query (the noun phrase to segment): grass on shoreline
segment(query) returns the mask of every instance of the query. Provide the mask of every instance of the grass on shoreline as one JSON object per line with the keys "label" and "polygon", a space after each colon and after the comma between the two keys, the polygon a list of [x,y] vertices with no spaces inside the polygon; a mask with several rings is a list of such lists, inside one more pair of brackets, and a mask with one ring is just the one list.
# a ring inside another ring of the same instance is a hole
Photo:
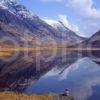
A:
{"label": "grass on shoreline", "polygon": [[52,96],[48,95],[42,95],[30,94],[28,95],[16,93],[10,92],[0,92],[0,100],[53,100]]}
{"label": "grass on shoreline", "polygon": [[54,48],[48,47],[43,47],[39,48],[41,47],[33,48],[29,48],[17,47],[19,48],[15,47],[17,48],[0,48],[0,57],[7,57],[11,56],[17,52],[31,52],[36,53],[44,51],[48,51],[48,53],[52,52],[51,53],[55,51],[55,52],[59,52],[57,51],[61,52],[66,51],[64,52],[72,51],[77,51],[84,52],[88,51],[86,52],[93,51],[100,51],[100,48],[65,48],[67,47],[58,48],[52,47]]}

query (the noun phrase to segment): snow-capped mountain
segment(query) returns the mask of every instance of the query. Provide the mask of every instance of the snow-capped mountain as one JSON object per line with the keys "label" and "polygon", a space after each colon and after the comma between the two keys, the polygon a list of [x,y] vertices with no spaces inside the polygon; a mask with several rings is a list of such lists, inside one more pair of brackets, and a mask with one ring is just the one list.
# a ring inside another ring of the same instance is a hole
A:
{"label": "snow-capped mountain", "polygon": [[[60,32],[60,36],[61,34],[63,38],[68,41],[69,45],[70,44],[74,41],[73,45],[75,42],[75,44],[78,43],[82,42],[82,41],[86,39],[82,37],[77,35],[77,34],[65,26],[63,22],[59,21],[51,20],[44,20],[55,29]],[[59,34],[58,33],[58,35],[59,35]]]}
{"label": "snow-capped mountain", "polygon": [[66,27],[65,26],[63,23],[64,22],[53,20],[45,20],[46,22],[54,28],[60,30],[58,31],[62,30],[64,31],[68,31],[70,30]]}
{"label": "snow-capped mountain", "polygon": [[16,0],[1,0],[0,3],[0,8],[5,9],[18,16],[21,18],[34,18],[32,17],[37,15],[34,14],[34,15],[29,12],[24,5],[21,5],[16,2]]}
{"label": "snow-capped mountain", "polygon": [[[3,26],[0,27],[4,28],[4,26],[5,25],[5,27],[9,27],[11,28],[11,29],[8,29],[11,30],[13,28],[9,26],[11,25],[12,26],[18,31],[24,29],[27,30],[28,30],[29,36],[30,37],[38,36],[39,38],[43,37],[42,38],[46,36],[50,36],[51,37],[59,43],[59,41],[66,43],[66,45],[72,45],[80,42],[84,40],[84,38],[82,38],[74,33],[74,32],[70,30],[66,27],[60,22],[58,22],[58,26],[56,28],[51,25],[47,23],[36,15],[35,14],[31,14],[27,9],[26,7],[17,3],[16,0],[1,0],[0,3],[0,20],[4,22],[3,25],[4,24]],[[24,37],[20,33],[24,33],[21,31],[19,33],[20,34],[12,34],[18,38],[18,37],[20,38]],[[6,25],[4,23],[6,22],[7,22]],[[14,32],[14,33],[18,33],[18,32]],[[44,40],[44,41],[48,41],[46,40],[48,39]],[[9,25],[7,25],[8,23]],[[55,24],[54,26],[56,26]],[[12,33],[11,31],[10,32]]]}

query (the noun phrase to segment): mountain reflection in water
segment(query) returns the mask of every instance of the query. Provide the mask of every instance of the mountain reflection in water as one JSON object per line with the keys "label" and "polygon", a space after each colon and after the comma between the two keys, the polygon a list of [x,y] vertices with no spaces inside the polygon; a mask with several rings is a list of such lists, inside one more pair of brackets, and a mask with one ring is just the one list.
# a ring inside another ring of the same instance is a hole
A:
{"label": "mountain reflection in water", "polygon": [[[37,81],[32,83],[26,90],[25,92],[30,93],[38,93],[40,94],[52,92],[57,93],[62,93],[65,88],[67,88],[69,89],[71,94],[74,96],[75,100],[100,100],[100,66],[91,60],[92,59],[86,58],[82,58],[80,59],[73,64],[68,67],[67,68],[65,64],[64,67],[60,68],[58,64],[55,68],[52,69],[43,76]],[[97,96],[95,96],[95,93],[99,95]],[[94,99],[91,99],[92,98]]]}

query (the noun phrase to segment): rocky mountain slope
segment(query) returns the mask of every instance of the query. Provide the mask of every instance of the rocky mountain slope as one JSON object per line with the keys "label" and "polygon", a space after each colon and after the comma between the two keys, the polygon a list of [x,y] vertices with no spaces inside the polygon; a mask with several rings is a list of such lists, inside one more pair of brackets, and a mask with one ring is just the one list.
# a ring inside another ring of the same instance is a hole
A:
{"label": "rocky mountain slope", "polygon": [[[50,22],[46,20],[45,19],[46,22],[59,32],[61,33],[57,35],[60,37],[61,37],[67,42],[65,43],[76,45],[74,44],[79,43],[85,40],[87,38],[84,38],[80,36],[79,36],[74,32],[65,26],[63,22],[59,21],[50,21]],[[67,40],[68,41],[66,41],[66,40]]]}
{"label": "rocky mountain slope", "polygon": [[88,39],[76,45],[72,46],[72,48],[81,48],[86,49],[84,51],[80,51],[83,55],[84,56],[91,57],[89,58],[94,59],[92,60],[100,64],[100,58],[99,60],[100,56],[100,31],[99,31],[97,32],[92,36]]}
{"label": "rocky mountain slope", "polygon": [[[61,29],[56,29],[50,25],[48,24],[36,15],[35,14],[31,14],[26,8],[25,6],[19,4],[14,0],[4,0],[0,1],[0,27],[1,31],[5,31],[0,33],[1,36],[5,36],[5,35],[20,41],[26,40],[27,41],[33,41],[35,37],[36,39],[37,37],[40,41],[41,39],[39,38],[43,38],[42,41],[46,41],[44,43],[50,38],[51,38],[56,42],[59,44],[61,42],[67,43],[64,45],[70,45],[83,41],[84,38],[82,38],[78,36],[73,32],[71,30],[67,31],[67,28],[63,28],[60,30]],[[66,37],[61,36],[63,35],[61,34],[66,33]],[[63,24],[62,27],[64,27]]]}
{"label": "rocky mountain slope", "polygon": [[90,48],[88,47],[95,48],[99,48],[100,46],[100,30],[97,32],[92,36],[88,39],[79,44],[79,45],[83,47],[87,47]]}
{"label": "rocky mountain slope", "polygon": [[83,44],[83,47],[87,46],[87,48],[91,48],[96,50],[91,51],[91,53],[86,54],[92,58],[92,59],[100,64],[100,31],[97,32],[89,39],[85,42],[83,42],[82,46]]}

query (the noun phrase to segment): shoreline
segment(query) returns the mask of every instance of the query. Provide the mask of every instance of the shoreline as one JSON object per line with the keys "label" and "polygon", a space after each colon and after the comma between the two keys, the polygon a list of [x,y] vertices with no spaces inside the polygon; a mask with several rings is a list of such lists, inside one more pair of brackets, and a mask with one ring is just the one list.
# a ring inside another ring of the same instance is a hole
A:
{"label": "shoreline", "polygon": [[0,92],[0,100],[74,100],[72,96],[60,96],[62,95],[51,93],[53,94],[46,94],[42,95],[34,94],[25,94],[21,93],[23,94],[16,92],[12,92],[6,91],[8,92],[4,91],[6,92]]}

